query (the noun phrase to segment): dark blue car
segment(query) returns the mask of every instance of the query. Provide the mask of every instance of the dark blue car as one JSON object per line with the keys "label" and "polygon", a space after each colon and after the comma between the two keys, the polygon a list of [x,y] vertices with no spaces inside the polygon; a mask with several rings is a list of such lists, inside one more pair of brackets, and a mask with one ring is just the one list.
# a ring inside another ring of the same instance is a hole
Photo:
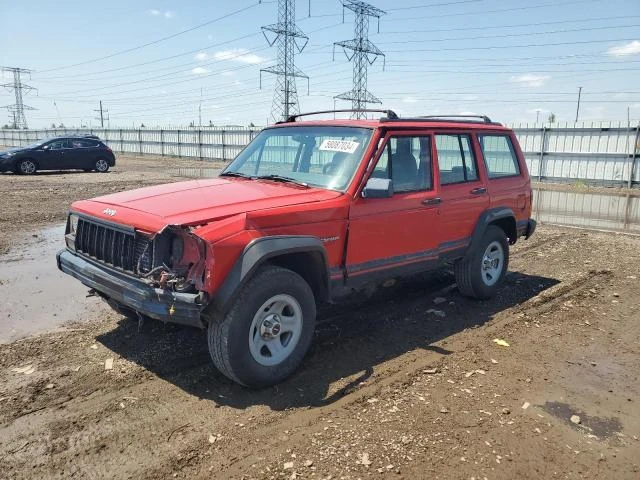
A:
{"label": "dark blue car", "polygon": [[115,165],[115,157],[111,149],[95,136],[69,136],[45,139],[26,146],[8,149],[0,152],[0,173],[9,171],[21,174],[32,174],[39,170],[64,170],[75,169],[87,171],[106,172]]}

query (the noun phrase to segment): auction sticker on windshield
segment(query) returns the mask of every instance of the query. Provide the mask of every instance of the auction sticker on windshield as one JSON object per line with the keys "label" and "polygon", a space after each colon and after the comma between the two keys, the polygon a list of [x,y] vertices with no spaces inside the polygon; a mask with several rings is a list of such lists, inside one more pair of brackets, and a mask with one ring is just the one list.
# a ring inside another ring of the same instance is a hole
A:
{"label": "auction sticker on windshield", "polygon": [[318,150],[325,151],[333,151],[346,153],[353,154],[360,144],[359,142],[344,140],[337,140],[327,139],[322,142]]}

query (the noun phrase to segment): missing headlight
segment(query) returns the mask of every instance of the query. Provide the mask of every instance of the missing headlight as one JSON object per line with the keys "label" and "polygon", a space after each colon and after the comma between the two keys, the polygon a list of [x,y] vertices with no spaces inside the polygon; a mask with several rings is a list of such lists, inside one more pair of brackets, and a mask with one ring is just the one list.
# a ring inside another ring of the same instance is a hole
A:
{"label": "missing headlight", "polygon": [[171,264],[175,266],[179,263],[183,256],[184,252],[184,243],[183,238],[175,234],[172,239],[171,246]]}

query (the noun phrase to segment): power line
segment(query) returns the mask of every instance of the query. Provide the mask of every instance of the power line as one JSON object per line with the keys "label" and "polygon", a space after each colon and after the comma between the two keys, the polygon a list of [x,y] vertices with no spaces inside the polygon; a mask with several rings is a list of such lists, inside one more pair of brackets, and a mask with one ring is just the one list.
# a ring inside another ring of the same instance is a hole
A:
{"label": "power line", "polygon": [[253,4],[208,21],[187,29],[161,38],[150,42],[126,49],[118,51],[108,55],[72,64],[54,68],[42,70],[39,72],[41,73],[66,69],[100,61],[127,53],[160,43],[184,34],[225,19],[248,10],[257,6],[259,4]]}
{"label": "power line", "polygon": [[384,53],[368,39],[369,17],[381,18],[386,12],[360,0],[342,0],[343,9],[349,9],[355,13],[354,36],[352,40],[341,41],[333,44],[342,47],[349,61],[353,61],[353,85],[351,90],[335,96],[335,99],[351,100],[353,111],[352,118],[366,118],[365,108],[368,103],[383,103],[368,90],[367,82],[368,65],[373,64],[379,55],[384,57]]}

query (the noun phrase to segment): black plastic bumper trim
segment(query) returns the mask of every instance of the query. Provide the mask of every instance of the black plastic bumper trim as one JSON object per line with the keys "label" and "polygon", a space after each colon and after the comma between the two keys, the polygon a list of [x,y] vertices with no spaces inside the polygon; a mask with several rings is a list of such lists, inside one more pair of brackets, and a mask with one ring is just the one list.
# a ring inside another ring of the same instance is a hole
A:
{"label": "black plastic bumper trim", "polygon": [[143,282],[100,267],[67,250],[63,250],[57,253],[57,263],[60,270],[76,278],[82,283],[124,306],[145,315],[165,322],[174,323],[204,328],[201,318],[202,306],[198,302],[201,298],[199,294],[181,293],[151,287]]}

